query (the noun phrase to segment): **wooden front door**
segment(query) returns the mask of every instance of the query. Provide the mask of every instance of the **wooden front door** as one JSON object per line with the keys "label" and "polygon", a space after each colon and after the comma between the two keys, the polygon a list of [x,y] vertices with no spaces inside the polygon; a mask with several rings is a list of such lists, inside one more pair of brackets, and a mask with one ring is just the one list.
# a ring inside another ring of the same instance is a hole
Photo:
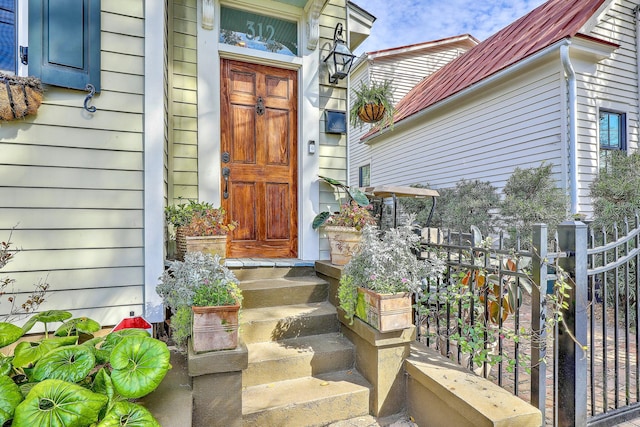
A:
{"label": "wooden front door", "polygon": [[221,183],[223,195],[222,204],[227,211],[229,218],[239,221],[240,225],[229,237],[228,257],[297,257],[297,73],[293,71],[223,59],[221,63]]}

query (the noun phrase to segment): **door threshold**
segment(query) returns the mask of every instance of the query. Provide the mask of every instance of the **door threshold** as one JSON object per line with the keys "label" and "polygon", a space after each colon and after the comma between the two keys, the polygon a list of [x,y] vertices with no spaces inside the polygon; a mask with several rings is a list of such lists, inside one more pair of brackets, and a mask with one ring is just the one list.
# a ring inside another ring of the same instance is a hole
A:
{"label": "door threshold", "polygon": [[313,267],[315,264],[315,260],[303,260],[295,258],[227,258],[225,261],[225,265],[230,268],[245,268],[268,267]]}

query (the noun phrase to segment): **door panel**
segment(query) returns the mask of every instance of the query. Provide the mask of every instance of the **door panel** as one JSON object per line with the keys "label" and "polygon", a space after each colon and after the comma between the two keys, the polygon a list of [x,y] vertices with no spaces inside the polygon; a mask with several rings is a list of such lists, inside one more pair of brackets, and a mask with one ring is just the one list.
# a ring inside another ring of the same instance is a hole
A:
{"label": "door panel", "polygon": [[230,154],[229,161],[221,165],[229,168],[228,197],[222,203],[232,219],[239,221],[240,225],[230,236],[228,252],[230,257],[297,257],[297,76],[295,71],[222,59],[221,80],[221,152]]}

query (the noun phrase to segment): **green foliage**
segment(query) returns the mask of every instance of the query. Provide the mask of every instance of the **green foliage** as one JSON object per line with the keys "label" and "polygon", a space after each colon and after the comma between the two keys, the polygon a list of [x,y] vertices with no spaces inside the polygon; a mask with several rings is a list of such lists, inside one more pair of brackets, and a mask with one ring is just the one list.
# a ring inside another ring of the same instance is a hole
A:
{"label": "green foliage", "polygon": [[615,152],[610,158],[609,167],[600,170],[590,189],[590,195],[593,201],[594,217],[593,226],[597,228],[605,228],[610,231],[614,223],[621,225],[626,218],[632,220],[640,209],[640,153],[636,152],[629,155],[625,152]]}
{"label": "green foliage", "polygon": [[[355,215],[356,207],[364,208],[370,205],[369,200],[365,194],[357,188],[348,186],[339,181],[329,177],[319,176],[322,181],[334,187],[340,203],[340,211],[336,213],[325,211],[316,215],[312,223],[312,228],[317,229],[323,225],[329,220],[333,221],[333,225],[345,225],[341,223],[352,222],[354,221],[348,217]],[[364,224],[374,222],[366,217],[369,211],[357,208],[358,224]],[[343,191],[345,201],[343,202]]]}
{"label": "green foliage", "polygon": [[[163,298],[164,304],[170,307],[173,313],[171,320],[172,331],[178,333],[174,338],[177,345],[183,346],[190,335],[191,316],[190,311],[192,306],[196,305],[200,306],[233,305],[242,303],[242,293],[239,287],[239,282],[231,270],[220,263],[220,257],[200,252],[188,252],[184,261],[174,261],[160,278],[160,283],[156,288],[157,293]],[[189,316],[185,310],[189,309]]]}
{"label": "green foliage", "polygon": [[[436,206],[430,226],[446,229],[468,231],[472,225],[479,228],[483,235],[489,235],[495,231],[495,213],[500,203],[500,199],[496,189],[488,182],[476,180],[470,180],[460,179],[454,188],[438,189],[440,195],[436,201]],[[400,203],[408,213],[416,215],[416,222],[425,227],[433,203],[431,199],[424,199],[400,198]],[[430,187],[418,184],[412,186],[418,188],[428,188]]]}
{"label": "green foliage", "polygon": [[392,81],[388,80],[384,80],[380,82],[373,81],[370,85],[366,85],[362,80],[359,86],[352,89],[352,105],[350,109],[349,116],[350,123],[354,126],[359,125],[360,129],[365,123],[359,117],[359,110],[367,104],[374,104],[381,105],[385,110],[382,118],[378,125],[382,128],[389,126],[393,127],[393,117],[396,111],[392,102]]}
{"label": "green foliage", "polygon": [[[142,419],[149,419],[149,424],[121,424],[126,425],[158,425],[149,412],[133,403],[127,403],[133,407],[124,408],[116,403],[123,400],[145,396],[157,387],[171,367],[169,362],[170,354],[166,344],[149,336],[144,330],[124,330],[110,333],[106,337],[94,338],[78,346],[78,336],[69,336],[45,338],[37,342],[22,342],[15,346],[13,357],[0,357],[0,423],[5,427],[59,426],[64,427],[93,425],[103,419],[114,420],[113,412],[120,413],[129,412]],[[46,323],[67,318],[69,313],[52,311],[36,316]],[[71,330],[80,324],[93,325],[86,317],[78,321],[70,320]]]}
{"label": "green foliage", "polygon": [[147,409],[139,405],[133,404],[129,402],[119,402],[114,405],[112,409],[96,427],[160,427],[160,425],[153,417]]}
{"label": "green foliage", "polygon": [[339,294],[345,298],[340,300],[340,306],[348,313],[355,313],[353,289],[359,287],[367,288],[379,293],[391,294],[401,292],[411,292],[420,288],[425,280],[428,284],[440,277],[444,268],[443,262],[436,258],[419,260],[414,251],[419,250],[420,237],[415,233],[409,225],[387,230],[379,237],[377,228],[367,227],[363,230],[363,234],[359,252],[353,255],[349,263],[345,266],[340,281]]}
{"label": "green foliage", "polygon": [[172,332],[171,336],[176,345],[185,348],[188,339],[191,335],[192,315],[192,311],[190,306],[181,306],[175,311],[171,317],[170,327]]}
{"label": "green foliage", "polygon": [[175,226],[173,227],[183,226],[189,223],[194,213],[201,213],[209,209],[214,209],[213,205],[207,202],[201,202],[190,200],[187,202],[165,207],[165,218],[168,224]]}
{"label": "green foliage", "polygon": [[552,164],[543,164],[539,167],[523,169],[516,168],[503,189],[504,198],[499,209],[511,237],[510,244],[514,246],[516,232],[520,232],[521,246],[524,250],[530,246],[533,224],[544,223],[548,225],[550,239],[554,236],[558,224],[567,218],[568,198],[564,191],[558,187],[553,178]]}

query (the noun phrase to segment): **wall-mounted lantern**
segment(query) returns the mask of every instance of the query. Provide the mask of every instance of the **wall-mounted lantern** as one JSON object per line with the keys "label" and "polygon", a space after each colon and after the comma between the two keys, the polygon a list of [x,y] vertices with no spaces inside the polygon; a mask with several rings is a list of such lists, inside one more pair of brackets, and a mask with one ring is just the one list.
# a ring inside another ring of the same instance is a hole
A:
{"label": "wall-mounted lantern", "polygon": [[333,47],[324,61],[327,65],[329,73],[329,83],[336,84],[338,80],[343,79],[347,76],[349,72],[355,57],[346,45],[346,44],[342,37],[343,33],[343,27],[342,23],[337,23],[334,33]]}

